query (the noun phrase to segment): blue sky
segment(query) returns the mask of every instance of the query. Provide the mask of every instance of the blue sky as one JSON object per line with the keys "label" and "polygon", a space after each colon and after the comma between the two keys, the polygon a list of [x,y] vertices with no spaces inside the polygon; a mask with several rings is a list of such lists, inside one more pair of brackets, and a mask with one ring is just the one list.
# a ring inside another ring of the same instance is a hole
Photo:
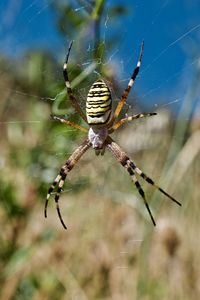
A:
{"label": "blue sky", "polygon": [[[117,47],[112,53],[109,53],[108,58],[117,67],[117,71],[121,74],[120,79],[125,81],[129,76],[133,68],[133,64],[139,52],[140,43],[144,38],[145,44],[145,49],[141,73],[136,87],[136,91],[145,103],[151,104],[170,102],[183,97],[187,90],[195,73],[196,60],[200,55],[200,0],[155,0],[151,1],[147,0],[128,0],[120,1],[108,0],[105,19],[102,24],[102,32],[105,37],[105,44],[112,33],[119,32],[119,39]],[[50,1],[38,0],[1,0],[0,5],[0,16],[1,20],[0,31],[0,38],[1,40],[0,51],[6,54],[17,57],[22,55],[26,49],[33,48],[46,48],[50,51],[57,54],[61,61],[67,40],[60,36],[56,29],[56,16],[50,5]],[[116,21],[112,21],[109,16],[109,7],[117,3],[127,6],[129,11],[126,16]],[[80,13],[80,5],[76,5],[76,1],[74,1],[77,9],[77,14]]]}

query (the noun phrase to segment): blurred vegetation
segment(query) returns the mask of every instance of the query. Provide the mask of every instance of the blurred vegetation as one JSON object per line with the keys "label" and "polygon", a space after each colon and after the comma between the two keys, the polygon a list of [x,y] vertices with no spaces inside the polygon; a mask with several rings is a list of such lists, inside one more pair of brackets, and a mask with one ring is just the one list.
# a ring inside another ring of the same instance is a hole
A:
{"label": "blurred vegetation", "polygon": [[[197,237],[199,225],[199,188],[200,168],[199,161],[200,139],[200,123],[198,119],[193,119],[191,102],[199,84],[199,71],[198,67],[194,81],[183,102],[180,114],[173,122],[168,111],[160,111],[157,117],[126,126],[115,135],[116,139],[135,160],[139,166],[154,178],[160,179],[161,185],[183,203],[181,210],[144,183],[145,189],[157,220],[157,227],[153,228],[142,202],[125,171],[106,153],[104,158],[95,157],[93,152],[88,152],[70,175],[61,198],[62,214],[69,228],[67,232],[63,230],[57,216],[53,199],[50,203],[47,221],[43,216],[44,201],[48,187],[56,175],[60,166],[83,138],[82,133],[50,120],[50,113],[64,115],[81,124],[81,119],[73,111],[67,98],[62,77],[62,66],[46,51],[30,51],[25,56],[17,61],[1,56],[0,60],[1,74],[0,128],[1,136],[0,163],[1,172],[0,183],[0,219],[1,225],[0,246],[0,299],[145,299],[200,299],[199,242]],[[94,72],[95,69],[112,83],[117,93],[123,89],[114,80],[112,65],[104,65],[100,63],[105,55],[104,44],[102,40],[101,23],[106,11],[105,1],[80,1],[80,7],[84,2],[84,8],[79,16],[74,11],[73,2],[54,1],[52,8],[58,16],[58,30],[70,39],[76,38],[69,66],[72,85],[83,106],[86,90],[99,74]],[[77,58],[84,62],[88,54],[86,48],[91,39],[93,57],[88,68],[76,63]],[[125,6],[115,6],[111,8],[111,15],[113,19],[122,17],[127,11]],[[118,38],[117,33],[106,46],[107,52],[114,47]]]}

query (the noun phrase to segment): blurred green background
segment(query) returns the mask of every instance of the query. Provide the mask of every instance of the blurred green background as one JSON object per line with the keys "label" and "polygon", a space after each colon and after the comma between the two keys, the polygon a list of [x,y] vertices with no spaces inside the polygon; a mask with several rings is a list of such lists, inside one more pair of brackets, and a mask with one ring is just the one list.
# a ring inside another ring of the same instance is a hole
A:
{"label": "blurred green background", "polygon": [[[177,25],[169,20],[159,28],[163,14],[172,12],[172,2],[166,1],[161,5],[157,0],[151,17],[148,2],[89,1],[44,1],[41,8],[36,1],[18,1],[3,1],[0,5],[2,22],[0,32],[3,41],[0,51],[0,85],[1,89],[0,106],[0,170],[0,221],[1,225],[0,244],[0,299],[113,299],[117,300],[148,299],[200,299],[200,266],[198,229],[200,225],[199,216],[200,171],[199,154],[200,146],[199,89],[200,74],[198,34],[200,17],[197,13],[198,1],[183,1],[185,10],[188,14],[188,19],[181,18]],[[128,81],[139,51],[139,45],[146,33],[147,43],[141,73],[136,82],[136,92],[132,92],[122,114],[158,111],[158,116],[137,121],[122,127],[113,137],[145,173],[157,181],[161,186],[182,203],[182,209],[141,181],[157,223],[154,228],[139,195],[127,174],[108,152],[102,157],[96,157],[94,151],[89,150],[69,175],[60,198],[60,204],[63,217],[68,227],[67,232],[62,228],[57,215],[53,198],[49,204],[47,220],[43,215],[44,203],[48,188],[58,172],[60,167],[84,138],[83,133],[51,120],[50,113],[57,114],[84,125],[80,118],[71,107],[65,89],[62,74],[62,66],[69,41],[74,40],[69,65],[69,72],[72,85],[83,109],[88,90],[100,73],[110,84],[115,106]],[[43,28],[51,23],[53,37],[44,37]],[[163,34],[167,25],[177,33],[171,39]],[[49,9],[48,21],[42,22],[42,14]],[[137,37],[128,27],[128,23],[137,27]],[[144,32],[144,27],[158,28],[157,36],[153,30]],[[151,48],[159,50],[147,55]],[[180,12],[176,5],[174,17]],[[19,26],[23,27],[23,36],[19,30]],[[152,77],[146,71],[151,68]],[[11,36],[15,37],[15,43],[12,42]],[[154,43],[150,43],[154,34]],[[163,79],[165,71],[168,75]]]}

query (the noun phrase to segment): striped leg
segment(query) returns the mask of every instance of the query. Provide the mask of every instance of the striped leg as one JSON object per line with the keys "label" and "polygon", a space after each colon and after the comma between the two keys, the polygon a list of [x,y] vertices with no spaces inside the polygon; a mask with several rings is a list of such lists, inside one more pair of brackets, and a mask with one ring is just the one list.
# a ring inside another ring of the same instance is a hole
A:
{"label": "striped leg", "polygon": [[54,120],[59,121],[62,123],[64,123],[74,128],[78,129],[83,132],[88,132],[88,129],[85,128],[71,121],[67,120],[63,118],[61,118],[57,116],[51,115],[51,116]]}
{"label": "striped leg", "polygon": [[138,190],[144,201],[146,207],[150,215],[152,221],[155,226],[155,222],[146,200],[144,192],[141,187],[135,175],[136,172],[139,175],[149,183],[152,185],[170,199],[177,204],[181,206],[181,203],[179,202],[171,196],[161,188],[150,178],[145,175],[129,158],[124,151],[122,151],[120,147],[110,138],[112,137],[108,137],[106,141],[106,145],[107,147],[115,157],[122,166],[126,168],[135,184]]}
{"label": "striped leg", "polygon": [[49,189],[48,192],[46,199],[44,211],[45,218],[47,218],[47,208],[49,199],[51,195],[57,186],[57,190],[55,196],[55,200],[57,212],[60,220],[64,228],[67,229],[67,228],[62,218],[59,206],[59,198],[66,178],[68,174],[84,153],[89,149],[91,145],[87,138],[82,144],[82,145],[77,148],[69,158],[65,164],[61,169],[59,175],[57,175],[57,176],[52,184]]}
{"label": "striped leg", "polygon": [[139,193],[143,199],[145,205],[152,221],[153,225],[156,226],[156,224],[151,211],[148,204],[146,200],[145,194],[133,170],[130,166],[130,161],[127,157],[127,161],[125,165],[123,165],[127,170],[137,189]]}
{"label": "striped leg", "polygon": [[71,42],[69,46],[68,51],[67,53],[65,62],[63,68],[63,74],[65,82],[66,87],[67,89],[68,95],[72,105],[76,111],[86,122],[87,124],[87,119],[79,104],[72,91],[71,85],[69,81],[68,72],[67,70],[68,60],[70,52],[73,42]]}
{"label": "striped leg", "polygon": [[155,187],[157,189],[171,200],[180,206],[181,206],[181,203],[179,202],[165,191],[160,187],[149,177],[145,174],[131,161],[130,160],[130,165],[132,169],[148,183]]}
{"label": "striped leg", "polygon": [[120,100],[114,113],[113,117],[111,121],[111,124],[113,124],[113,123],[119,115],[125,103],[131,89],[139,72],[139,71],[141,64],[142,57],[144,48],[144,42],[142,42],[141,47],[140,53],[136,68],[134,70],[130,80],[128,84],[128,86],[124,91]]}
{"label": "striped leg", "polygon": [[129,116],[120,120],[112,126],[113,127],[109,130],[109,134],[116,130],[117,129],[122,125],[127,122],[140,118],[152,116],[157,115],[157,113],[143,113],[145,114],[140,113],[142,114],[138,114],[131,116]]}
{"label": "striped leg", "polygon": [[[60,220],[64,228],[67,229],[67,228],[62,218],[60,210],[58,201],[59,199],[60,194],[62,190],[62,188],[64,184],[65,179],[68,171],[66,169],[66,174],[64,173],[62,174],[61,170],[60,173],[56,178],[52,185],[50,187],[48,191],[47,197],[46,199],[44,213],[46,219],[47,217],[47,208],[49,199],[56,186],[58,185],[57,191],[55,196],[55,200],[57,212]],[[60,169],[63,170],[65,166]]]}

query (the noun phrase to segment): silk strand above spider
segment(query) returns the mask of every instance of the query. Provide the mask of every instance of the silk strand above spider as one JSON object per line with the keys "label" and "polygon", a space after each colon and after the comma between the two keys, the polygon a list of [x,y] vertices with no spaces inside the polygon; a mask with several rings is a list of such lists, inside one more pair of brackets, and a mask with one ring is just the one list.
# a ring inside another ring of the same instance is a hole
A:
{"label": "silk strand above spider", "polygon": [[67,54],[63,69],[63,73],[68,95],[72,105],[76,111],[89,126],[89,129],[83,127],[70,121],[56,116],[52,116],[54,120],[56,120],[87,133],[87,137],[84,141],[72,154],[63,166],[48,191],[44,212],[46,218],[47,216],[47,207],[50,196],[55,190],[55,200],[57,212],[60,220],[64,228],[67,229],[67,228],[62,218],[59,206],[59,199],[66,177],[84,153],[91,147],[95,150],[96,155],[103,155],[106,148],[110,151],[121,165],[126,169],[135,185],[144,202],[152,221],[155,227],[156,224],[146,199],[145,194],[137,178],[137,174],[145,180],[145,181],[153,186],[175,203],[181,206],[181,204],[175,199],[160,187],[150,178],[137,167],[136,165],[109,135],[111,134],[123,124],[130,121],[140,118],[148,117],[156,115],[156,113],[147,113],[130,116],[118,120],[119,115],[125,103],[131,89],[139,72],[144,48],[144,43],[142,43],[138,61],[127,87],[124,91],[118,104],[113,113],[112,112],[112,100],[109,88],[101,78],[94,82],[89,91],[86,102],[86,114],[84,113],[72,91],[68,76],[67,65],[70,52],[72,45],[71,41]]}

